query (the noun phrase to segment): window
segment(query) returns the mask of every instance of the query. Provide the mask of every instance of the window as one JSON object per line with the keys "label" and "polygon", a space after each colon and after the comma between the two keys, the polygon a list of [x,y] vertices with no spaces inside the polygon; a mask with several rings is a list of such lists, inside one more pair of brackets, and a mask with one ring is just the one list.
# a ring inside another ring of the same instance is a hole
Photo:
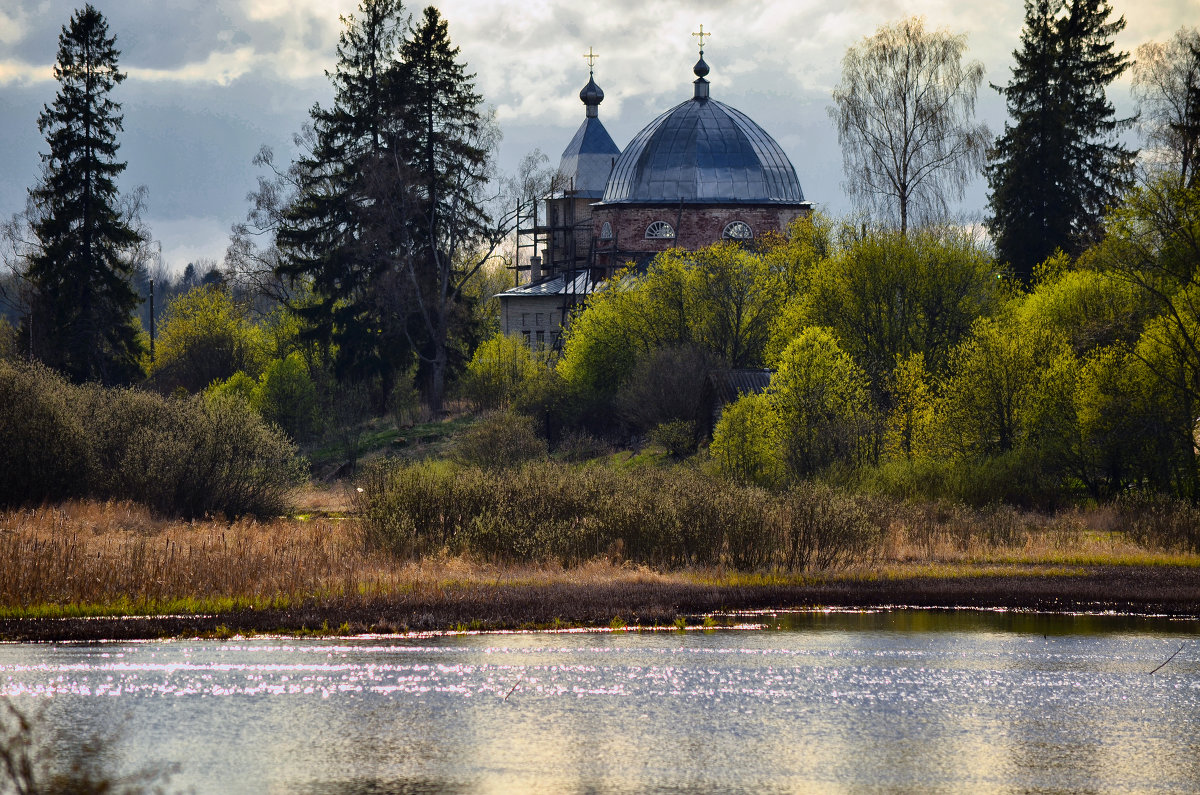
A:
{"label": "window", "polygon": [[743,221],[733,221],[726,225],[723,231],[722,237],[726,239],[737,240],[751,240],[754,236],[751,227]]}
{"label": "window", "polygon": [[541,330],[536,331],[536,342],[538,347],[542,349],[545,345],[545,332]]}
{"label": "window", "polygon": [[527,347],[531,347],[531,332],[527,330],[522,332],[523,334],[524,342]]}
{"label": "window", "polygon": [[521,318],[521,324],[523,327],[528,325],[528,313],[522,313]]}
{"label": "window", "polygon": [[668,223],[664,221],[655,221],[646,228],[645,239],[674,239],[676,235],[673,227]]}
{"label": "window", "polygon": [[535,326],[540,328],[543,324],[544,313],[536,313],[535,320]]}
{"label": "window", "polygon": [[606,220],[601,227],[599,238],[602,240],[612,240],[613,236],[612,224]]}

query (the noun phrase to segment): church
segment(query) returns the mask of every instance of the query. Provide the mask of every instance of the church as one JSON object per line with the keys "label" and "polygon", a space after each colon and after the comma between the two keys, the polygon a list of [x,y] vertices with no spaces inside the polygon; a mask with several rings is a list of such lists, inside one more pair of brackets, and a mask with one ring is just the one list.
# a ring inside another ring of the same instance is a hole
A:
{"label": "church", "polygon": [[784,233],[794,220],[811,212],[811,203],[805,200],[794,166],[774,139],[744,113],[710,96],[709,65],[704,61],[702,26],[700,58],[694,67],[693,96],[655,118],[621,151],[598,118],[604,93],[594,80],[594,53],[588,52],[589,79],[579,96],[585,107],[585,119],[562,154],[555,190],[544,199],[544,214],[537,209],[517,235],[530,239],[529,281],[500,294],[502,331],[521,335],[532,348],[558,349],[565,322],[599,284],[630,264],[643,269],[657,254],[672,248],[695,250],[726,239],[749,245],[767,233]]}

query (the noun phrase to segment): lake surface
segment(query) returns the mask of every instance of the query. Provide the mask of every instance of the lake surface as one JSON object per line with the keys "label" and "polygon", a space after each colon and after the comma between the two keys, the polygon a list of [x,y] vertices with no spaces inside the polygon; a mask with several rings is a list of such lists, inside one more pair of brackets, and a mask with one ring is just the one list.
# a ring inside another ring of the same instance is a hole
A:
{"label": "lake surface", "polygon": [[0,644],[0,693],[77,737],[119,728],[109,763],[127,771],[158,762],[178,764],[169,788],[210,792],[378,793],[383,792],[980,792],[1200,792],[1200,625],[1193,621],[1117,617],[891,610],[744,617],[770,629],[663,632],[493,634],[327,640],[270,639],[84,644]]}

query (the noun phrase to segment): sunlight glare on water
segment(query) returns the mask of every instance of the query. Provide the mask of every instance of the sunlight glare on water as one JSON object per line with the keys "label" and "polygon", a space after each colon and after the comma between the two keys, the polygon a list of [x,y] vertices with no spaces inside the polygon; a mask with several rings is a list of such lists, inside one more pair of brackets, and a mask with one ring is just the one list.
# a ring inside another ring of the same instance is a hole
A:
{"label": "sunlight glare on water", "polygon": [[[41,706],[54,724],[83,734],[121,725],[117,757],[130,769],[156,761],[181,765],[170,787],[207,792],[549,791],[616,792],[674,789],[753,792],[1081,790],[1180,792],[1200,791],[1200,652],[1196,623],[1143,619],[955,615],[928,620],[929,611],[891,611],[873,614],[801,614],[781,617],[770,631],[523,634],[325,640],[174,641],[147,643],[0,645],[0,693],[23,705]],[[1184,649],[1160,673],[1148,673],[1182,645]]]}

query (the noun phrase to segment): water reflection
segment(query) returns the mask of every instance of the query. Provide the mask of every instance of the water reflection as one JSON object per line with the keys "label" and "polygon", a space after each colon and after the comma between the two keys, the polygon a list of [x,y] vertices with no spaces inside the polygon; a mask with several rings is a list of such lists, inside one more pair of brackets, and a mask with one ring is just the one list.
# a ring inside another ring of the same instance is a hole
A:
{"label": "water reflection", "polygon": [[[485,635],[337,641],[274,640],[0,646],[0,694],[45,705],[57,724],[87,732],[127,717],[121,755],[132,766],[177,761],[182,768],[171,784],[204,792],[614,792],[658,790],[789,792],[872,789],[937,791],[1110,790],[1200,790],[1200,741],[1194,729],[1200,710],[1200,648],[1195,621],[887,610],[874,613],[804,613],[754,618],[778,629],[752,632]],[[1182,643],[1186,648],[1158,674],[1148,674]]]}

